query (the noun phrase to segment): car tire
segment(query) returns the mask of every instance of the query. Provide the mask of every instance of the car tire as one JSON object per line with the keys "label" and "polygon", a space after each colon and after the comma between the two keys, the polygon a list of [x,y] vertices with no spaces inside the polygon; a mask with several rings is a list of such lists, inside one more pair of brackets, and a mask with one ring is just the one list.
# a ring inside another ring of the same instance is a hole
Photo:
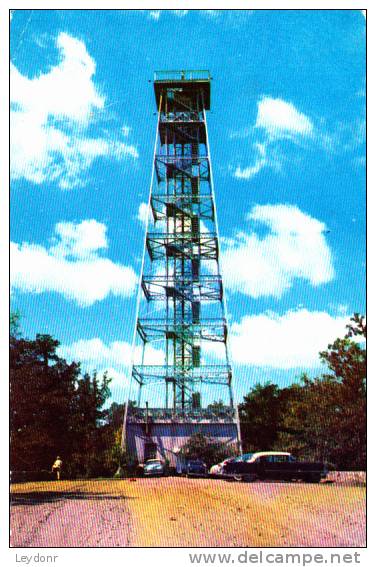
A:
{"label": "car tire", "polygon": [[319,483],[321,479],[320,475],[312,474],[307,476],[305,480],[309,483]]}
{"label": "car tire", "polygon": [[257,475],[253,473],[254,474],[248,474],[244,476],[244,481],[247,482],[254,482],[258,479]]}
{"label": "car tire", "polygon": [[240,482],[244,481],[243,480],[243,475],[237,474],[236,473],[233,477],[235,481]]}

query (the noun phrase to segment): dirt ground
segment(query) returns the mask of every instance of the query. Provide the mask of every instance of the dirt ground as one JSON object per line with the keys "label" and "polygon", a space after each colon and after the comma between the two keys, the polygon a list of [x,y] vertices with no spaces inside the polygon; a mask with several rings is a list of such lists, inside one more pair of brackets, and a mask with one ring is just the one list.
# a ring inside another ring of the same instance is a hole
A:
{"label": "dirt ground", "polygon": [[238,547],[333,547],[362,547],[366,546],[365,487],[338,482],[332,484],[274,483],[270,482],[240,483],[209,479],[191,479],[170,477],[141,479],[45,482],[17,484],[12,485],[11,526],[11,546],[16,547]]}

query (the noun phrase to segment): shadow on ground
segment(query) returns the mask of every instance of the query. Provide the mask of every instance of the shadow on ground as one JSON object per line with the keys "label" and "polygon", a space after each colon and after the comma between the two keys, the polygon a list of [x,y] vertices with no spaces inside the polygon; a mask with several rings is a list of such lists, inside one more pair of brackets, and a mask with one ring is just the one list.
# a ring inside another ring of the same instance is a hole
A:
{"label": "shadow on ground", "polygon": [[135,497],[122,496],[116,495],[110,495],[103,493],[81,492],[64,492],[44,491],[38,492],[35,491],[31,492],[25,492],[18,494],[11,494],[10,500],[11,506],[21,506],[40,505],[40,504],[57,502],[65,500],[80,500],[103,501],[118,501],[135,499]]}

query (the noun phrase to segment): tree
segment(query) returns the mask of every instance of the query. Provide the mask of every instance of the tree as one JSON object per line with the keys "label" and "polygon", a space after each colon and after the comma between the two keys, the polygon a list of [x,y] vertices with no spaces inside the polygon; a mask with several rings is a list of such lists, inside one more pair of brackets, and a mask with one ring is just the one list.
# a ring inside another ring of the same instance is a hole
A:
{"label": "tree", "polygon": [[37,334],[36,341],[31,341],[21,338],[11,337],[10,344],[10,398],[11,468],[18,470],[34,470],[49,469],[58,452],[68,454],[73,437],[73,432],[70,427],[72,412],[72,402],[75,392],[75,385],[79,372],[79,366],[74,363],[70,364],[56,356],[56,349],[59,343],[51,337]]}
{"label": "tree", "polygon": [[239,406],[239,412],[244,449],[252,451],[274,449],[287,450],[302,458],[322,460],[333,464],[339,469],[364,469],[366,465],[366,352],[365,348],[366,326],[364,317],[355,313],[347,327],[347,332],[344,338],[338,338],[324,351],[320,352],[320,358],[328,367],[328,372],[313,379],[304,374],[299,382],[281,390],[276,384],[256,385],[244,399],[243,403]]}
{"label": "tree", "polygon": [[207,409],[214,414],[220,414],[224,409],[225,411],[226,407],[224,403],[220,398],[217,402],[215,399],[212,403],[208,404]]}
{"label": "tree", "polygon": [[366,332],[365,317],[355,313],[347,326],[348,332],[344,338],[335,340],[333,344],[328,345],[328,349],[320,353],[321,360],[327,364],[331,373],[324,375],[323,379],[326,384],[330,384],[331,389],[330,396],[332,403],[332,410],[328,415],[328,428],[330,433],[336,441],[336,446],[332,452],[332,458],[341,464],[341,468],[357,468],[364,469],[366,465],[366,350],[365,346]]}
{"label": "tree", "polygon": [[74,362],[69,364],[57,355],[58,341],[47,335],[38,334],[35,340],[29,340],[12,335],[10,339],[10,431],[11,437],[10,458],[12,470],[36,471],[49,470],[58,453],[62,457],[64,464],[64,474],[71,476],[81,475],[88,476],[108,473],[108,465],[105,458],[108,442],[105,436],[106,432],[105,412],[103,407],[110,394],[109,386],[110,378],[105,374],[100,380],[96,374],[80,376],[80,364]]}
{"label": "tree", "polygon": [[[117,430],[123,426],[124,415],[125,409],[125,403],[120,404],[116,402],[112,402],[112,403],[105,413],[105,418],[107,423],[113,430]],[[131,405],[136,403],[130,401]]]}
{"label": "tree", "polygon": [[108,473],[108,464],[105,457],[108,446],[108,439],[106,427],[106,411],[102,409],[110,394],[109,384],[111,380],[105,372],[100,380],[95,371],[91,377],[87,372],[83,377],[78,377],[73,402],[74,408],[71,425],[75,433],[74,450],[71,455],[70,469],[73,474],[87,477],[100,476]]}
{"label": "tree", "polygon": [[335,437],[329,432],[328,423],[328,418],[335,410],[335,395],[330,383],[322,378],[310,379],[307,375],[303,375],[299,383],[284,389],[283,393],[284,401],[284,408],[278,441],[279,446],[292,453],[299,458],[312,460],[331,461],[332,450],[336,442]]}
{"label": "tree", "polygon": [[239,415],[241,428],[241,432],[244,450],[249,451],[269,450],[272,449],[278,437],[278,433],[282,416],[283,407],[280,388],[276,385],[269,382],[263,385],[258,383],[252,389],[244,398],[244,402],[239,405]]}
{"label": "tree", "polygon": [[366,338],[366,327],[363,315],[355,314],[350,320],[345,337],[336,339],[333,343],[328,345],[328,349],[320,353],[321,360],[328,366],[329,372],[313,379],[303,375],[300,386],[292,386],[286,390],[286,402],[280,436],[280,440],[284,447],[298,455],[325,461],[334,464],[337,469],[364,469],[366,465],[366,351],[362,337]]}
{"label": "tree", "polygon": [[188,459],[200,459],[204,461],[208,467],[220,462],[231,454],[235,452],[235,448],[227,445],[223,443],[219,443],[213,439],[201,433],[193,434],[181,449],[181,454],[185,456]]}

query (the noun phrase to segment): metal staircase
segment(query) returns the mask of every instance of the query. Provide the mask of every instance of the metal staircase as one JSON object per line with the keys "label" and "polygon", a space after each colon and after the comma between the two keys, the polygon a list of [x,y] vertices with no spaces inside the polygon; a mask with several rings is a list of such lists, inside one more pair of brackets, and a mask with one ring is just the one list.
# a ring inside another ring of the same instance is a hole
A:
{"label": "metal staircase", "polygon": [[[129,407],[126,413],[123,442],[127,433],[127,423],[135,424],[139,416],[144,416],[144,404],[149,415],[168,416],[173,420],[175,415],[194,415],[200,422],[200,416],[208,422],[210,413],[206,407],[216,396],[223,401],[223,416],[213,415],[213,420],[234,424],[239,441],[237,416],[233,405],[232,374],[227,345],[228,331],[222,280],[219,268],[219,249],[205,111],[210,105],[210,76],[200,74],[196,80],[193,73],[184,71],[165,79],[156,79],[154,84],[158,109],[157,137],[154,158],[154,177],[152,181],[149,203],[148,225],[145,238],[145,256],[143,264],[135,336],[131,386],[129,399],[137,401],[136,407]],[[154,363],[147,358],[149,351],[163,353],[164,364]],[[141,354],[136,361],[136,353]]]}

